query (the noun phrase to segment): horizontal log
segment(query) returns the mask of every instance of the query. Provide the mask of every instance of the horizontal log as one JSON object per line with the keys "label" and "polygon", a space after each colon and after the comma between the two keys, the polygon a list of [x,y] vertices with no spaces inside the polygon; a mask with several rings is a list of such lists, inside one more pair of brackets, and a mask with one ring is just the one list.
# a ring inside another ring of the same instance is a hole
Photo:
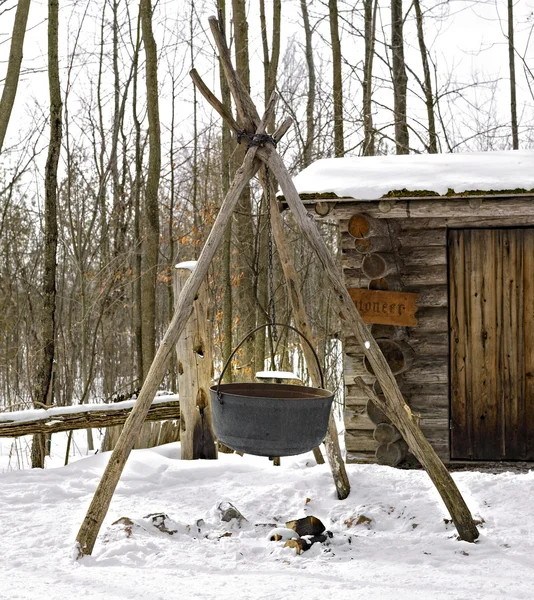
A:
{"label": "horizontal log", "polygon": [[353,377],[363,376],[369,378],[374,382],[374,376],[370,375],[364,365],[363,359],[363,355],[359,354],[344,354],[344,375],[346,379]]}
{"label": "horizontal log", "polygon": [[[351,464],[362,463],[362,464],[377,463],[376,459],[375,452],[363,450],[357,450],[351,451],[347,449],[346,454],[346,463]],[[435,441],[429,440],[441,460],[446,464],[450,464],[450,456],[448,442],[441,440]],[[411,460],[413,460],[417,463],[415,457]],[[480,463],[473,463],[474,465]]]}
{"label": "horizontal log", "polygon": [[371,335],[376,339],[386,338],[394,340],[404,339],[406,330],[406,327],[401,327],[392,325],[378,324],[371,324]]}
{"label": "horizontal log", "polygon": [[[371,328],[371,334],[375,339],[388,338],[396,341],[401,340],[407,342],[418,356],[428,355],[429,356],[449,354],[449,335],[447,331],[420,331],[418,327],[395,327],[391,325],[377,325],[373,324]],[[350,355],[363,354],[359,344],[354,336],[348,336],[344,338],[343,348],[345,352]]]}
{"label": "horizontal log", "polygon": [[[73,430],[115,426],[124,424],[133,408],[135,401],[130,400],[111,404],[99,405],[89,405],[66,407],[56,407],[46,410],[40,410],[20,411],[16,413],[5,413],[0,415],[0,437],[16,437],[41,433],[55,433]],[[180,419],[179,401],[175,399],[156,398],[151,406],[145,421],[158,421],[170,419]]]}
{"label": "horizontal log", "polygon": [[345,445],[348,452],[359,452],[363,451],[368,452],[374,452],[379,445],[373,437],[373,430],[357,430],[345,429]]}
{"label": "horizontal log", "polygon": [[404,287],[403,283],[399,275],[395,273],[391,273],[386,277],[376,279],[368,280],[367,288],[371,290],[380,290],[399,291],[403,291]]}
{"label": "horizontal log", "polygon": [[[407,268],[402,268],[400,275],[400,280],[402,284],[402,289],[408,291],[417,291],[419,287],[426,286],[447,285],[447,265],[427,266],[420,265]],[[351,288],[358,288],[367,287],[371,279],[364,274],[361,268],[349,268],[347,267],[343,269],[343,274],[346,287]],[[389,283],[391,276],[387,278]],[[390,286],[389,289],[396,289]],[[396,279],[392,279],[393,284]]]}
{"label": "horizontal log", "polygon": [[376,457],[376,462],[381,465],[391,466],[394,467],[401,463],[406,457],[408,453],[408,446],[404,440],[399,440],[392,443],[387,443],[381,444],[377,447],[375,455]]}
{"label": "horizontal log", "polygon": [[366,411],[365,406],[360,408],[364,409],[362,414],[357,410],[355,410],[355,407],[347,408],[344,411],[344,424],[347,429],[354,430],[369,430],[373,431],[377,425],[371,421],[367,415]]}
{"label": "horizontal log", "polygon": [[397,237],[383,236],[378,236],[363,238],[354,238],[347,232],[342,234],[341,235],[341,248],[344,250],[354,250],[359,253],[365,254],[371,252],[388,252],[394,250],[398,250],[400,247],[400,242]]}
{"label": "horizontal log", "polygon": [[[521,216],[534,217],[534,204],[531,197],[516,197],[501,199],[491,197],[485,198],[478,207],[470,198],[454,199],[398,200],[386,214],[379,209],[379,202],[366,202],[365,207],[365,212],[368,218],[379,219],[385,217],[389,219],[398,219],[407,218],[411,219],[438,218],[470,219]],[[340,202],[330,214],[333,219],[350,219],[358,208],[358,203]]]}
{"label": "horizontal log", "polygon": [[448,311],[446,308],[436,307],[426,307],[418,310],[417,315],[418,323],[416,327],[412,328],[414,331],[423,332],[448,332],[449,328],[448,315]]}
{"label": "horizontal log", "polygon": [[434,247],[410,248],[400,250],[399,252],[400,261],[404,266],[403,271],[409,271],[411,267],[418,266],[424,266],[447,265],[447,258],[448,254],[446,246],[439,246]]}
{"label": "horizontal log", "polygon": [[399,226],[401,236],[410,231],[422,231],[442,228],[446,233],[446,228],[466,228],[499,227],[519,227],[533,222],[532,217],[521,215],[512,215],[510,216],[466,217],[432,218],[419,218],[395,219],[392,222]]}
{"label": "horizontal log", "polygon": [[[432,247],[436,246],[445,247],[447,246],[447,230],[444,228],[431,229],[425,230],[403,230],[401,224],[399,228],[398,239],[399,243],[402,250],[413,248]],[[400,221],[400,223],[404,223],[404,221]]]}
{"label": "horizontal log", "polygon": [[421,415],[421,419],[427,417],[431,418],[444,418],[448,419],[449,411],[449,395],[442,395],[422,394],[420,395],[411,395],[409,398],[409,404],[413,412]]}
{"label": "horizontal log", "polygon": [[[369,396],[362,390],[360,385],[356,385],[353,381],[346,383],[345,392],[345,406],[365,407]],[[375,378],[373,377],[368,385],[372,388]]]}
{"label": "horizontal log", "polygon": [[408,342],[413,349],[416,355],[421,356],[425,355],[430,356],[447,356],[449,353],[449,334],[446,332],[441,332],[429,331],[431,332],[418,331],[417,328],[413,328],[407,338]]}
{"label": "horizontal log", "polygon": [[449,389],[448,382],[408,382],[403,380],[402,374],[398,379],[399,385],[402,387],[403,395],[405,394],[410,398],[430,396],[443,397],[449,398]]}
{"label": "horizontal log", "polygon": [[448,289],[447,285],[435,285],[433,286],[419,286],[415,288],[406,289],[405,291],[417,292],[419,295],[417,302],[417,306],[420,308],[431,307],[448,307]]}
{"label": "horizontal log", "polygon": [[433,383],[448,383],[449,361],[447,356],[421,357],[417,356],[414,360],[411,369],[398,376],[398,380],[401,387],[404,382],[411,383],[415,382],[428,384]]}
{"label": "horizontal log", "polygon": [[449,422],[448,413],[441,415],[425,415],[421,414],[420,425],[423,431],[428,434],[435,437],[440,435],[444,435],[448,436],[449,432]]}
{"label": "horizontal log", "polygon": [[397,441],[402,438],[402,437],[398,429],[390,423],[382,422],[377,425],[373,433],[374,439],[380,444],[390,444]]}

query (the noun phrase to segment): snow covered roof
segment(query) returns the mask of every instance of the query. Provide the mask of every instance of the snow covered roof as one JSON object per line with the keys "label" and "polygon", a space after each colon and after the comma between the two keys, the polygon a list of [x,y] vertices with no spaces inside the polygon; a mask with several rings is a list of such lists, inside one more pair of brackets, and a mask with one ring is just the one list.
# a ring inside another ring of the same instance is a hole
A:
{"label": "snow covered roof", "polygon": [[294,182],[299,194],[311,194],[332,193],[339,197],[348,197],[360,200],[377,200],[391,192],[402,190],[433,192],[443,196],[451,189],[457,194],[469,191],[489,191],[534,190],[534,150],[516,150],[511,151],[447,154],[392,155],[367,157],[348,157],[318,160],[295,177]]}

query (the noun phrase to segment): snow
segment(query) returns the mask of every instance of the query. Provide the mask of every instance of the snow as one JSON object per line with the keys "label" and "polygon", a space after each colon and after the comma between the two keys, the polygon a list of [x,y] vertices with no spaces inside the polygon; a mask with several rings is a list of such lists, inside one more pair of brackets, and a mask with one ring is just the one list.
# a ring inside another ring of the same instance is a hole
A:
{"label": "snow", "polygon": [[256,373],[256,378],[261,379],[299,379],[295,373],[287,371],[261,371]]}
{"label": "snow", "polygon": [[[79,455],[66,468],[62,465],[65,434],[56,434],[53,454],[45,470],[10,470],[6,465],[7,440],[0,440],[0,520],[2,524],[0,594],[2,600],[46,598],[52,600],[82,597],[91,600],[103,599],[168,600],[175,598],[225,599],[361,600],[465,600],[533,599],[534,595],[534,504],[532,500],[534,472],[459,472],[452,474],[475,518],[484,520],[477,545],[459,541],[441,499],[424,471],[406,471],[373,465],[347,465],[353,491],[345,501],[338,501],[328,465],[316,465],[312,454],[283,459],[280,468],[263,458],[221,454],[218,461],[180,461],[180,443],[132,452],[100,532],[93,554],[77,562],[73,559],[76,536],[110,454]],[[333,535],[327,544],[317,544],[301,555],[268,537],[273,530],[290,520],[312,515],[320,519]],[[221,522],[218,507],[228,501],[242,513],[247,521]],[[153,513],[164,513],[167,533],[159,528],[162,518],[152,519]],[[82,445],[83,432],[75,432],[75,446]],[[132,525],[112,524],[122,517],[129,519]]]}
{"label": "snow", "polygon": [[390,191],[406,189],[411,191],[426,190],[443,195],[451,188],[457,193],[480,190],[491,191],[522,189],[529,190],[534,189],[534,150],[516,150],[511,151],[441,154],[389,155],[385,156],[336,158],[319,160],[299,173],[293,180],[299,193],[334,193],[340,197],[347,197],[363,200],[378,200]]}
{"label": "snow", "polygon": [[176,270],[177,269],[184,269],[188,270],[192,273],[197,265],[197,261],[184,261],[175,265]]}

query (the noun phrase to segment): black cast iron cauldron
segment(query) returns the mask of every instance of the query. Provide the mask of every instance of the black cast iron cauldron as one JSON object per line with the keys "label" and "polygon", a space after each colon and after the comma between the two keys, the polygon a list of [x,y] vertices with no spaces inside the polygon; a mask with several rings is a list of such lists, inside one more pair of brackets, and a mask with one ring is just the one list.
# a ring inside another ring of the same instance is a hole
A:
{"label": "black cast iron cauldron", "polygon": [[[263,325],[251,331],[234,350],[223,368],[218,384],[210,388],[214,432],[217,439],[234,450],[248,454],[271,457],[296,455],[310,451],[322,442],[326,434],[334,393],[323,389],[286,384],[252,383],[239,383],[221,384],[224,373],[235,353],[244,342],[256,331],[269,325]],[[296,329],[288,325],[274,324],[290,328],[300,334],[311,348],[320,368],[319,360],[309,341]],[[321,384],[324,388],[324,378],[321,370]]]}

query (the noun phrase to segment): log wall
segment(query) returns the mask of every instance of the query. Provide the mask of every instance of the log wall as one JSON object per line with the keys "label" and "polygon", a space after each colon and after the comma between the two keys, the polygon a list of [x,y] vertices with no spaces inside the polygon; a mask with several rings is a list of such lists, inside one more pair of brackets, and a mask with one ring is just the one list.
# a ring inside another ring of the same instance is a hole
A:
{"label": "log wall", "polygon": [[[506,197],[438,199],[434,198],[380,202],[330,201],[330,209],[325,218],[337,220],[340,230],[342,265],[347,288],[386,289],[419,293],[417,317],[418,325],[414,327],[369,326],[376,339],[393,340],[409,349],[409,366],[396,375],[401,390],[412,411],[419,414],[421,428],[444,462],[450,462],[449,425],[449,326],[447,229],[454,228],[526,226],[534,223],[534,204],[531,197]],[[411,458],[391,427],[381,425],[385,420],[367,408],[368,399],[353,381],[358,377],[371,387],[375,380],[365,364],[362,353],[350,331],[344,331],[345,353],[344,375],[345,381],[345,421],[347,462],[380,462],[384,464],[394,464]]]}

